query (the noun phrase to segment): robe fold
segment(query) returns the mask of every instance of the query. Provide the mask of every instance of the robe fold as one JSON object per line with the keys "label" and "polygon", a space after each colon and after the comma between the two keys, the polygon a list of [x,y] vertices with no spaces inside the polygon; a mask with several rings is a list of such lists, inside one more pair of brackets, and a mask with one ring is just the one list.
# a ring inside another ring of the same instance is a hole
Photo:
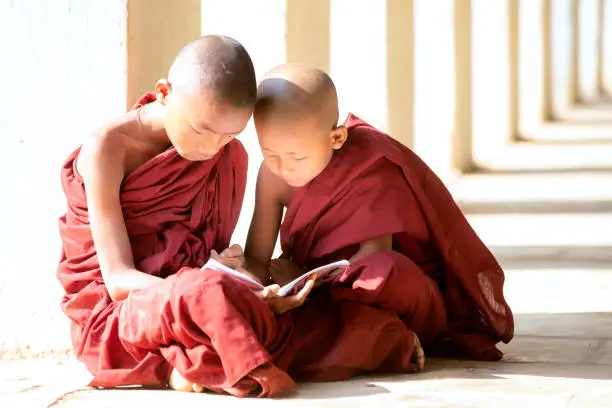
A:
{"label": "robe fold", "polygon": [[[247,288],[209,271],[199,271],[212,249],[220,251],[227,247],[237,222],[246,186],[247,154],[239,141],[231,141],[211,160],[194,162],[181,158],[174,148],[170,148],[142,165],[126,177],[121,186],[120,197],[137,270],[167,279],[148,288],[133,292],[123,301],[112,302],[104,284],[90,229],[85,187],[76,166],[80,148],[70,155],[61,170],[61,183],[68,201],[67,213],[59,219],[62,250],[57,276],[65,291],[61,307],[72,323],[71,335],[75,353],[93,375],[92,386],[111,387],[125,385],[166,386],[173,366],[188,380],[213,388],[236,387],[251,370],[274,359],[282,362],[292,325],[285,324]],[[153,101],[155,97],[147,94],[136,107]]]}
{"label": "robe fold", "polygon": [[503,354],[495,347],[499,341],[508,342],[513,338],[514,324],[513,315],[503,296],[504,273],[495,258],[474,231],[442,182],[413,151],[351,114],[345,124],[348,130],[348,139],[344,146],[336,152],[325,170],[307,185],[296,191],[288,206],[281,228],[281,246],[284,257],[303,267],[311,268],[356,254],[360,243],[386,235],[393,236],[393,251],[373,254],[359,259],[331,285],[331,295],[335,300],[356,302],[393,312],[420,337],[427,350],[480,360],[498,360]]}

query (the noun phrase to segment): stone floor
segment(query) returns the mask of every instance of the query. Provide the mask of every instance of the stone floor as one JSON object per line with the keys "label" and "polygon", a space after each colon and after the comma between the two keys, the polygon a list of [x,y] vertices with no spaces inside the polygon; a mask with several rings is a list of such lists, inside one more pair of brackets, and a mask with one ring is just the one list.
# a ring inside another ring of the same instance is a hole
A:
{"label": "stone floor", "polygon": [[[82,366],[69,357],[38,351],[34,354],[49,356],[30,359],[0,358],[0,407],[106,407],[145,406],[152,408],[173,406],[196,407],[211,405],[262,407],[368,407],[372,406],[403,407],[514,407],[524,405],[547,407],[612,407],[612,226],[612,143],[603,136],[612,134],[612,125],[598,129],[594,142],[578,143],[572,139],[580,129],[568,131],[569,127],[547,129],[542,140],[513,146],[482,174],[461,178],[450,187],[468,215],[470,222],[502,263],[506,271],[506,296],[516,315],[516,337],[510,344],[504,345],[505,359],[497,364],[428,359],[425,372],[416,375],[364,377],[341,383],[301,384],[293,397],[278,400],[236,399],[232,397],[153,390],[93,390],[86,387],[89,376]],[[46,336],[51,337],[66,327],[50,320],[47,324],[34,325],[29,338],[42,338],[37,344],[66,345],[64,336],[45,344]],[[586,115],[582,112],[573,126],[579,128]]]}

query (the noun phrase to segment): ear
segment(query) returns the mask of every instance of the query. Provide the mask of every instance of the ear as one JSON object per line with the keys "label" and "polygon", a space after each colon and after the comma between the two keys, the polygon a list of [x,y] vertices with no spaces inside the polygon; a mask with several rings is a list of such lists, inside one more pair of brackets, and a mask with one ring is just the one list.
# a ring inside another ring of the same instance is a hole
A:
{"label": "ear", "polygon": [[348,135],[348,129],[344,126],[339,126],[335,128],[330,132],[330,138],[331,146],[333,150],[339,150],[343,146],[347,139]]}
{"label": "ear", "polygon": [[168,95],[172,92],[172,86],[170,82],[166,79],[161,79],[156,83],[155,90],[157,99],[162,105],[166,105]]}

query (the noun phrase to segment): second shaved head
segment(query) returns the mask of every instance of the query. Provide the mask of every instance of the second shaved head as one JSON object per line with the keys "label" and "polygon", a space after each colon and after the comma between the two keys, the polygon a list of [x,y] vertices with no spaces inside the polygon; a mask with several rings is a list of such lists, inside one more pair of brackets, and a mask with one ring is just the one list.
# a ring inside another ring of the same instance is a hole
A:
{"label": "second shaved head", "polygon": [[322,125],[331,129],[337,125],[338,119],[338,106],[336,89],[332,80],[324,71],[301,64],[286,64],[275,68],[267,73],[258,88],[257,102],[255,111],[257,115],[275,119],[290,120],[307,117],[318,120]]}
{"label": "second shaved head", "polygon": [[272,172],[283,178],[290,186],[299,187],[305,185],[313,179],[327,166],[333,155],[333,151],[339,149],[346,139],[346,130],[343,126],[337,127],[339,113],[336,89],[331,79],[324,71],[301,64],[285,64],[268,72],[260,83],[254,113],[254,119],[265,162]]}

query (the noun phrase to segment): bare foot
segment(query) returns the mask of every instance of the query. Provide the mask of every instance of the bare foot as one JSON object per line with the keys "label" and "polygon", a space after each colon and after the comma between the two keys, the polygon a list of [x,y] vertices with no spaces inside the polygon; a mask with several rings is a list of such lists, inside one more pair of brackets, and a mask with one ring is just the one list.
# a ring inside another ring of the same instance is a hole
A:
{"label": "bare foot", "polygon": [[414,346],[415,346],[413,354],[413,362],[417,365],[418,369],[418,371],[422,371],[424,367],[425,361],[425,354],[423,349],[420,343],[420,341],[417,335],[413,331],[414,339]]}
{"label": "bare foot", "polygon": [[195,392],[199,393],[203,392],[204,388],[198,384],[192,383],[187,380],[182,376],[179,373],[176,369],[173,369],[170,378],[169,383],[169,387],[177,391],[188,392]]}

